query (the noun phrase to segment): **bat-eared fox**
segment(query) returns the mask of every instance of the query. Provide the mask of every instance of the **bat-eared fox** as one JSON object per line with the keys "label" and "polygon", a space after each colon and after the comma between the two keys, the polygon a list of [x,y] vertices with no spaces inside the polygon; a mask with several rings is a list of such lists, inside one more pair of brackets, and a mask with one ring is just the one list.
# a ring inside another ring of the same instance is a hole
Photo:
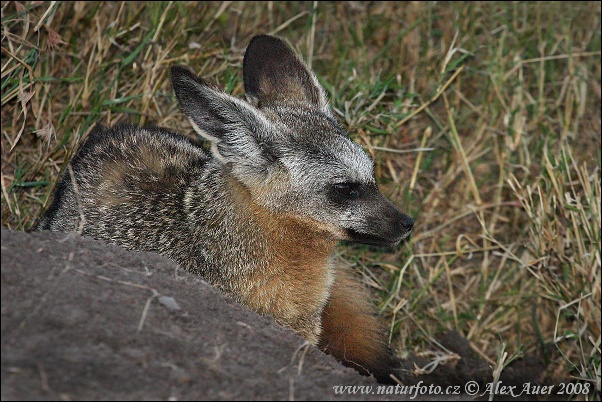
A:
{"label": "bat-eared fox", "polygon": [[73,231],[135,250],[155,251],[169,257],[188,270],[198,274],[241,303],[295,330],[313,344],[364,374],[372,374],[381,382],[390,382],[400,363],[386,342],[385,332],[368,299],[368,293],[351,273],[334,266],[331,255],[340,239],[378,246],[393,246],[409,235],[414,221],[380,193],[374,180],[373,163],[360,146],[350,140],[329,107],[325,90],[292,49],[275,36],[254,36],[245,53],[243,65],[244,88],[249,102],[228,95],[179,65],[171,67],[171,80],[179,105],[198,135],[211,143],[211,152],[182,135],[165,129],[120,123],[110,128],[98,124],[77,150],[57,185],[50,205],[37,223],[36,230]]}

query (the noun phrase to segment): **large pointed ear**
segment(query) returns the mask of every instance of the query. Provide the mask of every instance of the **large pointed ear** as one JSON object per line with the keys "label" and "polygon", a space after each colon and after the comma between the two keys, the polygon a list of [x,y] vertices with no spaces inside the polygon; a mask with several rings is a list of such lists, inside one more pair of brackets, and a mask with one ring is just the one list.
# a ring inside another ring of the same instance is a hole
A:
{"label": "large pointed ear", "polygon": [[246,50],[243,63],[243,72],[245,92],[255,101],[260,108],[267,105],[292,104],[304,104],[316,107],[326,113],[331,114],[327,101],[326,93],[314,75],[295,54],[291,48],[282,40],[276,37],[267,35],[260,35],[253,38]]}
{"label": "large pointed ear", "polygon": [[252,106],[213,87],[190,71],[182,66],[171,66],[171,78],[174,91],[182,110],[197,133],[212,143],[212,152],[216,158],[226,164],[231,163],[235,168],[246,166],[245,170],[265,170],[268,165],[274,161],[273,133],[275,132],[270,123],[264,116],[262,112]]}

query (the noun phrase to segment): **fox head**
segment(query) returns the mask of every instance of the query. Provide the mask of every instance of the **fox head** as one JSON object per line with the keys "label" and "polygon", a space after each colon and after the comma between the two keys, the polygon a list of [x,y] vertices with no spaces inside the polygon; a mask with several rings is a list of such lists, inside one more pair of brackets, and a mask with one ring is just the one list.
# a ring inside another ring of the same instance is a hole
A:
{"label": "fox head", "polygon": [[211,150],[215,159],[250,192],[254,202],[276,213],[291,216],[314,224],[317,230],[326,230],[338,239],[376,245],[393,245],[409,235],[413,225],[413,219],[400,211],[379,192],[375,181],[372,161],[359,145],[350,140],[329,107],[325,91],[314,75],[282,40],[272,36],[262,35],[253,38],[246,51],[243,64],[244,87],[250,104],[214,88],[185,68],[176,65],[171,68],[172,84],[181,108],[198,134],[211,142]]}

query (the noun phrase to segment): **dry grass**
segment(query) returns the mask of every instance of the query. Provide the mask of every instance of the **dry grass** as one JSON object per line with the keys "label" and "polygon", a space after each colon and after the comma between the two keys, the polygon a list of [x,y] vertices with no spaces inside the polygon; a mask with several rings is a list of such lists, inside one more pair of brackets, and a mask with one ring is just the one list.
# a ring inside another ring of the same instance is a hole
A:
{"label": "dry grass", "polygon": [[596,391],[578,398],[600,399],[600,226],[600,99],[600,3],[331,3],[227,2],[205,3],[172,3],[2,2],[2,225],[16,230],[28,229],[42,208],[65,161],[97,121],[108,125],[123,119],[142,124],[150,122],[184,132],[192,131],[178,110],[169,85],[168,67],[175,63],[187,65],[239,96],[243,91],[240,70],[245,47],[253,35],[268,32],[285,37],[310,63],[330,93],[332,104],[353,138],[376,159],[378,180],[386,194],[417,220],[412,243],[392,255],[355,245],[341,247],[341,258],[353,264],[381,297],[379,305],[390,321],[392,344],[400,351],[441,351],[434,338],[442,331],[454,328],[469,338],[475,350],[498,369],[522,354],[540,354],[548,363],[547,379],[588,381]]}

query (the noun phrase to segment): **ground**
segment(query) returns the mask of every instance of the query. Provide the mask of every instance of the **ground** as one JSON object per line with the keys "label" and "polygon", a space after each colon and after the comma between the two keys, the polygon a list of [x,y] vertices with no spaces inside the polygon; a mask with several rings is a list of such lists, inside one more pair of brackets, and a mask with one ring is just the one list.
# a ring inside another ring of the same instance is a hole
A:
{"label": "ground", "polygon": [[[333,386],[378,386],[375,381],[339,364],[335,359],[308,345],[292,331],[277,324],[269,317],[260,316],[233,301],[197,276],[179,269],[175,263],[154,253],[133,252],[92,239],[69,234],[28,233],[2,230],[2,399],[32,399],[37,400],[80,399],[210,399],[233,400],[260,399],[381,399],[394,397],[356,394],[336,395]],[[461,385],[454,392],[463,391],[467,380],[476,380],[482,385],[491,381],[492,368],[474,355],[465,339],[452,332],[439,340],[461,357],[454,365],[440,366],[433,374],[418,377],[408,374],[402,378],[405,384]],[[535,385],[544,367],[538,358],[524,358],[505,370],[502,379],[506,384],[532,381]],[[426,362],[414,355],[404,361],[408,372]]]}

